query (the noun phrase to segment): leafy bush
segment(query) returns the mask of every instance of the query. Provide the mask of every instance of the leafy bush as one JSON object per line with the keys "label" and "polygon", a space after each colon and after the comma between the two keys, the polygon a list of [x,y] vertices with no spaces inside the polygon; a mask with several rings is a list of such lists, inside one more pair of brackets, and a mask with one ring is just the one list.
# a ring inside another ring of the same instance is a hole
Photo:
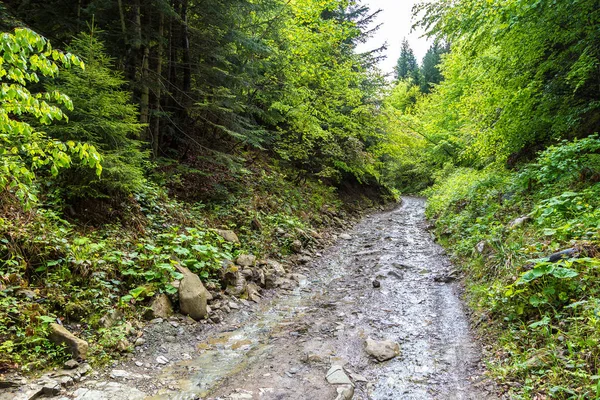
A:
{"label": "leafy bush", "polygon": [[66,119],[66,114],[58,107],[61,105],[69,109],[73,108],[70,98],[58,91],[51,91],[43,93],[31,93],[26,86],[40,81],[40,77],[58,75],[59,64],[68,67],[74,64],[84,69],[84,64],[74,55],[54,50],[48,41],[31,30],[25,29],[17,29],[12,33],[2,33],[0,37],[0,77],[1,81],[0,100],[0,178],[0,188],[14,194],[25,206],[30,206],[37,201],[35,194],[36,170],[45,171],[56,177],[58,170],[71,166],[71,156],[78,158],[84,166],[94,169],[99,177],[102,170],[100,163],[101,158],[94,147],[86,143],[64,142],[48,137],[44,132],[37,130],[24,120],[31,117],[43,126],[48,126],[55,120]]}

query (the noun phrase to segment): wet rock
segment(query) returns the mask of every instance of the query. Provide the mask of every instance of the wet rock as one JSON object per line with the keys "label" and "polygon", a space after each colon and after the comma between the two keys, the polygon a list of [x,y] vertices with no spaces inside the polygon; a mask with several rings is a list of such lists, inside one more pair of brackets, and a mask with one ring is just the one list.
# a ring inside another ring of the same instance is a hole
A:
{"label": "wet rock", "polygon": [[341,365],[333,365],[329,370],[326,375],[326,380],[327,378],[328,383],[332,384],[353,385],[350,379],[346,373]]}
{"label": "wet rock", "polygon": [[181,282],[179,293],[179,300],[181,313],[188,315],[196,321],[203,319],[207,316],[207,301],[213,298],[203,285],[199,277],[188,269],[184,267],[178,266],[178,269],[184,276]]}
{"label": "wet rock", "polygon": [[240,241],[236,233],[231,230],[227,230],[217,229],[216,232],[217,234],[227,241],[233,243],[237,243],[239,245]]}
{"label": "wet rock", "polygon": [[256,257],[254,255],[244,254],[240,254],[236,260],[236,264],[237,264],[243,267],[250,267],[254,265],[256,261]]}
{"label": "wet rock", "polygon": [[334,400],[352,400],[354,396],[354,387],[351,385],[342,385],[337,388],[337,396]]}
{"label": "wet rock", "polygon": [[400,351],[399,344],[395,342],[387,340],[381,341],[376,341],[370,338],[366,338],[366,351],[370,356],[374,357],[377,361],[381,362],[392,359],[399,355]]}
{"label": "wet rock", "polygon": [[374,288],[378,288],[382,285],[381,284],[379,280],[374,280],[373,279],[372,284]]}
{"label": "wet rock", "polygon": [[339,238],[345,240],[352,240],[352,239],[351,235],[344,233],[339,235]]}
{"label": "wet rock", "polygon": [[72,359],[66,362],[65,361],[64,367],[67,369],[74,369],[78,367],[79,367],[79,363],[75,360]]}
{"label": "wet rock", "polygon": [[508,226],[511,230],[512,229],[516,228],[531,220],[531,217],[526,215],[527,216],[522,216],[515,219],[509,222]]}
{"label": "wet rock", "polygon": [[148,320],[151,320],[157,318],[163,318],[165,319],[169,317],[173,314],[173,308],[170,300],[167,295],[163,293],[156,296],[153,300],[151,304],[149,309],[144,313],[144,317]]}
{"label": "wet rock", "polygon": [[73,358],[78,359],[78,358],[85,359],[87,355],[88,347],[89,347],[87,342],[79,338],[74,335],[61,325],[54,323],[49,326],[50,332],[48,338],[51,342],[60,345],[66,345]]}
{"label": "wet rock", "polygon": [[303,246],[301,241],[299,240],[295,240],[291,243],[290,247],[293,252],[298,253],[302,250]]}

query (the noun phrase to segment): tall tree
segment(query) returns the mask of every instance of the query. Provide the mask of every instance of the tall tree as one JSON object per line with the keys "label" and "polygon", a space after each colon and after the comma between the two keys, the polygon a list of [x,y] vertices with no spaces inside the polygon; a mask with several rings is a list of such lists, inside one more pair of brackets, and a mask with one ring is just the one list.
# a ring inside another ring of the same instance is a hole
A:
{"label": "tall tree", "polygon": [[428,94],[432,86],[438,84],[442,81],[443,77],[439,67],[442,59],[442,55],[449,52],[449,45],[445,43],[441,45],[437,40],[428,50],[422,61],[421,72],[422,79],[421,80],[421,91]]}
{"label": "tall tree", "polygon": [[397,63],[395,70],[396,79],[400,80],[403,79],[411,79],[415,85],[420,82],[420,73],[418,63],[413,51],[410,45],[406,39],[403,39],[401,47],[401,52],[399,57]]}

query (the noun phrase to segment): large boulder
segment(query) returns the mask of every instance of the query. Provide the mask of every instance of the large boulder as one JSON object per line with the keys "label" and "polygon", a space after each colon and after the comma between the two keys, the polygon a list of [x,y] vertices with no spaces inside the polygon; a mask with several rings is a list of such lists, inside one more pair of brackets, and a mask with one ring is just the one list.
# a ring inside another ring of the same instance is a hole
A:
{"label": "large boulder", "polygon": [[212,296],[204,286],[198,276],[185,267],[179,266],[177,268],[179,272],[183,274],[179,289],[179,303],[181,313],[188,315],[196,321],[200,320],[206,317],[208,313],[207,308],[207,301],[212,299]]}
{"label": "large boulder", "polygon": [[52,323],[50,326],[50,332],[48,338],[51,342],[60,345],[65,344],[74,359],[86,359],[88,348],[89,347],[87,342],[77,337],[62,326],[56,323]]}
{"label": "large boulder", "polygon": [[169,298],[166,294],[160,294],[154,298],[151,304],[149,309],[144,313],[144,317],[149,320],[157,318],[161,318],[166,319],[173,314],[173,310],[171,302]]}
{"label": "large boulder", "polygon": [[374,357],[377,361],[381,362],[392,359],[399,355],[400,351],[399,344],[395,342],[387,340],[381,341],[376,341],[370,338],[366,338],[366,351],[370,356]]}
{"label": "large boulder", "polygon": [[216,232],[219,236],[223,237],[226,241],[239,244],[241,242],[236,234],[236,233],[231,230],[227,230],[217,229]]}

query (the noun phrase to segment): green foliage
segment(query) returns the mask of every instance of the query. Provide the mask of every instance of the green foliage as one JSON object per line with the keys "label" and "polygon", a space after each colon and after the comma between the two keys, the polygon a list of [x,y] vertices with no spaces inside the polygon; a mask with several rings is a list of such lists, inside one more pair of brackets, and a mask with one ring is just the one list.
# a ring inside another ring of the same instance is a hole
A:
{"label": "green foliage", "polygon": [[65,196],[82,198],[97,197],[105,197],[121,194],[127,195],[140,190],[145,181],[142,168],[148,154],[141,150],[139,136],[144,126],[138,123],[138,114],[136,106],[130,102],[131,94],[123,89],[126,83],[121,73],[114,69],[113,60],[106,55],[104,45],[96,38],[101,32],[81,33],[70,43],[69,50],[82,58],[86,66],[85,70],[66,70],[61,73],[58,79],[48,85],[48,91],[59,91],[69,96],[75,108],[68,113],[68,121],[56,123],[46,129],[48,134],[64,141],[73,140],[82,140],[95,146],[103,154],[103,172],[102,179],[90,173],[88,169],[75,167],[63,172],[58,184],[66,191]]}
{"label": "green foliage", "polygon": [[94,147],[86,143],[66,142],[59,141],[32,127],[26,120],[30,116],[44,126],[49,125],[54,121],[67,118],[59,106],[62,105],[69,109],[74,108],[69,97],[57,91],[31,93],[26,86],[40,81],[42,76],[56,76],[60,65],[70,67],[72,63],[82,68],[84,64],[74,55],[54,50],[48,41],[30,30],[20,28],[11,33],[2,33],[0,40],[0,77],[1,81],[0,102],[0,140],[2,144],[0,148],[0,185],[3,191],[14,193],[24,206],[29,206],[37,200],[35,194],[36,170],[48,171],[55,177],[59,170],[71,166],[71,156],[75,156],[87,167],[94,169],[99,177],[102,170],[100,163],[101,158]]}
{"label": "green foliage", "polygon": [[[468,276],[469,297],[476,310],[491,321],[485,334],[500,338],[493,345],[497,354],[505,356],[491,359],[491,370],[499,380],[524,382],[522,388],[512,388],[511,397],[529,399],[532,393],[548,393],[557,398],[595,398],[597,368],[594,361],[600,354],[597,346],[599,341],[597,312],[600,299],[598,250],[600,241],[600,184],[595,183],[595,164],[581,160],[594,155],[599,141],[593,136],[586,139],[567,142],[547,148],[535,161],[518,171],[458,169],[439,174],[437,182],[428,192],[430,199],[427,214],[436,218],[437,234],[441,240],[452,248]],[[580,256],[549,262],[549,255],[565,248],[576,248]],[[512,226],[510,222],[521,216],[529,216],[531,220]]]}

